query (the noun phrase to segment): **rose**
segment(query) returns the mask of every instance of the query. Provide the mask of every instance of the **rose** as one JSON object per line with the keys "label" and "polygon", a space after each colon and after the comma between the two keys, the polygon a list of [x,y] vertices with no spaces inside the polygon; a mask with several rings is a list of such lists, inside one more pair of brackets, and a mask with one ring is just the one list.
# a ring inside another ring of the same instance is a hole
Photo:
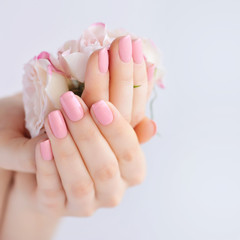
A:
{"label": "rose", "polygon": [[[109,48],[114,39],[124,35],[130,35],[134,40],[136,36],[123,30],[108,31],[103,23],[97,23],[90,26],[82,35],[80,39],[67,41],[59,50],[56,57],[47,52],[42,52],[27,63],[24,68],[25,72],[23,79],[23,99],[24,103],[26,127],[30,133],[31,137],[35,137],[39,135],[40,131],[43,127],[44,119],[49,112],[60,107],[59,98],[64,92],[71,90],[81,96],[84,86],[84,77],[88,60],[91,54],[95,51],[104,47]],[[158,50],[151,40],[142,39],[143,45],[143,51],[147,64],[155,64],[155,70],[153,79],[157,82],[160,87],[163,87],[162,80],[163,70]]]}

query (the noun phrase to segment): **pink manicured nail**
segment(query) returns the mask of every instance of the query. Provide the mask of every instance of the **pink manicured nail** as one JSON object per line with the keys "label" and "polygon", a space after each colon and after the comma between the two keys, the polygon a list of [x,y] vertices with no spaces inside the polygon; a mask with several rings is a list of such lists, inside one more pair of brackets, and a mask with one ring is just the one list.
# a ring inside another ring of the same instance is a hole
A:
{"label": "pink manicured nail", "polygon": [[50,142],[49,140],[46,140],[40,143],[40,149],[41,155],[43,159],[44,160],[45,160],[49,161],[53,159],[53,155]]}
{"label": "pink manicured nail", "polygon": [[142,40],[140,39],[136,39],[138,40],[134,40],[132,43],[132,51],[134,63],[139,64],[141,64],[143,61],[143,57],[142,44]]}
{"label": "pink manicured nail", "polygon": [[100,101],[92,105],[92,108],[95,115],[97,119],[101,124],[105,126],[109,124],[113,121],[113,116],[112,112],[106,103],[102,100],[100,100]]}
{"label": "pink manicured nail", "polygon": [[63,108],[66,114],[70,120],[76,122],[74,121],[79,121],[84,116],[84,112],[81,105],[76,97],[72,91],[69,91],[65,93],[60,97],[60,101]]}
{"label": "pink manicured nail", "polygon": [[155,68],[155,65],[153,64],[149,66],[148,67],[147,69],[148,81],[151,81],[153,77]]}
{"label": "pink manicured nail", "polygon": [[99,51],[98,60],[98,64],[100,72],[105,73],[108,71],[109,61],[108,52],[106,48],[104,48]]}
{"label": "pink manicured nail", "polygon": [[48,116],[49,123],[52,131],[55,137],[61,139],[65,137],[66,137],[67,133],[67,128],[63,117],[62,114],[59,110],[54,110],[56,111],[51,112]]}
{"label": "pink manicured nail", "polygon": [[126,63],[131,61],[132,55],[132,44],[131,37],[128,35],[120,39],[119,44],[119,55],[121,60]]}
{"label": "pink manicured nail", "polygon": [[153,134],[154,136],[157,132],[157,125],[152,119],[153,129]]}

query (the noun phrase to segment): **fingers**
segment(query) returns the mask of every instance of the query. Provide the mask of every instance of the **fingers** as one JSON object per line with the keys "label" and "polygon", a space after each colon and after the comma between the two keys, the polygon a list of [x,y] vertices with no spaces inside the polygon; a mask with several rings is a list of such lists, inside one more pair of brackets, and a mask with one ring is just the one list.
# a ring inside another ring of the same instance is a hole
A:
{"label": "fingers", "polygon": [[102,49],[94,52],[90,57],[88,61],[85,77],[85,82],[84,90],[82,96],[82,98],[89,108],[93,103],[101,99],[107,100],[108,102],[109,96],[109,73],[108,69],[109,65],[109,59],[107,47]]}
{"label": "fingers", "polygon": [[144,143],[148,141],[155,135],[157,131],[157,127],[156,123],[152,120],[146,117],[144,117],[143,120],[142,119],[140,123],[138,123],[134,129],[136,134],[138,138],[139,143]]}
{"label": "fingers", "polygon": [[110,86],[110,102],[112,102],[127,121],[130,122],[131,120],[132,112],[133,90],[133,71],[132,48],[132,42],[130,36],[126,36],[121,38],[116,39],[112,44],[109,51],[110,57],[110,67],[109,65],[111,75]]}
{"label": "fingers", "polygon": [[50,113],[47,118],[45,122],[45,128],[51,143],[53,155],[55,160],[56,166],[60,176],[63,188],[65,192],[67,199],[67,209],[69,214],[73,216],[83,216],[88,215],[93,211],[94,189],[94,185],[92,180],[86,168],[82,158],[79,152],[71,135],[68,130],[63,116],[61,111],[57,110]]}
{"label": "fingers", "polygon": [[109,52],[104,48],[93,53],[89,59],[85,76],[85,87],[82,96],[82,98],[89,108],[94,102],[101,100],[109,101],[113,103],[128,122],[134,127],[144,118],[147,100],[151,93],[153,86],[153,80],[152,82],[155,66],[146,62],[144,59],[142,47],[142,39],[131,40],[130,36],[126,36],[117,39],[112,43]]}
{"label": "fingers", "polygon": [[[121,200],[127,185],[131,186],[141,183],[145,176],[145,159],[142,151],[139,145],[137,136],[129,123],[124,119],[116,108],[108,102],[100,101],[92,105],[90,113],[84,102],[70,91],[61,96],[61,101],[62,109],[51,112],[45,122],[45,128],[50,140],[43,141],[36,149],[38,192],[42,203],[48,209],[55,209],[65,204],[68,215],[75,216],[90,216],[99,207],[110,207],[118,205]],[[54,203],[54,198],[57,202],[57,207]]]}
{"label": "fingers", "polygon": [[124,183],[121,178],[117,160],[108,143],[99,131],[90,114],[87,107],[81,98],[77,98],[71,91],[66,93],[61,96],[61,102],[65,119],[70,132],[79,150],[90,175],[94,182],[96,194],[95,196],[98,202],[102,206],[114,206],[118,204],[122,197],[125,188]]}
{"label": "fingers", "polygon": [[133,40],[132,44],[132,48],[134,65],[134,74],[133,72],[134,80],[134,86],[136,86],[133,90],[133,101],[131,125],[134,127],[142,120],[145,115],[145,111],[146,107],[147,99],[148,84],[147,77],[146,65],[144,60],[142,46],[142,40],[140,39],[136,39],[138,40]]}
{"label": "fingers", "polygon": [[57,170],[54,160],[51,147],[50,141],[47,139],[36,146],[36,164],[37,170],[36,174],[37,184],[37,193],[39,201],[39,205],[41,208],[43,210],[57,215],[62,213],[62,209],[64,209],[65,203],[65,194],[62,186],[60,177]]}
{"label": "fingers", "polygon": [[126,181],[129,185],[134,185],[138,184],[142,182],[145,176],[145,159],[142,151],[139,145],[137,137],[134,131],[129,123],[124,119],[116,108],[109,102],[100,101],[92,105],[91,110],[91,114],[95,122],[103,135],[107,140],[118,159],[120,171],[122,176]]}

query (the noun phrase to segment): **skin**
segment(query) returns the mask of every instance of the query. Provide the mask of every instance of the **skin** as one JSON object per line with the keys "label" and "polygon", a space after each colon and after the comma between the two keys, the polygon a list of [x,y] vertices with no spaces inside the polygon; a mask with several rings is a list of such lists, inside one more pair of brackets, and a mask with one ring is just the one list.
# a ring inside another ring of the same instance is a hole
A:
{"label": "skin", "polygon": [[[90,216],[100,207],[113,207],[119,204],[127,188],[141,183],[145,176],[145,158],[139,143],[147,142],[155,133],[153,122],[145,116],[146,103],[151,91],[152,87],[147,78],[147,67],[145,63],[135,64],[132,60],[128,63],[121,62],[118,52],[119,38],[112,43],[109,52],[109,58],[110,64],[108,73],[100,73],[98,69],[98,51],[94,52],[90,58],[88,63],[85,82],[85,88],[82,98],[76,97],[84,110],[84,117],[76,122],[71,121],[62,107],[61,112],[65,120],[68,130],[67,137],[58,140],[53,134],[47,117],[45,123],[46,133],[36,138],[30,139],[24,125],[24,115],[21,94],[0,100],[1,107],[0,112],[0,165],[1,169],[0,173],[1,191],[0,208],[1,212],[1,239],[50,239],[61,216]],[[104,100],[109,107],[114,117],[112,123],[106,126],[101,125],[96,118],[91,106],[99,100]],[[49,161],[42,160],[39,143],[49,138],[54,158]],[[141,83],[141,87],[133,89],[133,85]],[[102,156],[97,159],[96,156]]]}

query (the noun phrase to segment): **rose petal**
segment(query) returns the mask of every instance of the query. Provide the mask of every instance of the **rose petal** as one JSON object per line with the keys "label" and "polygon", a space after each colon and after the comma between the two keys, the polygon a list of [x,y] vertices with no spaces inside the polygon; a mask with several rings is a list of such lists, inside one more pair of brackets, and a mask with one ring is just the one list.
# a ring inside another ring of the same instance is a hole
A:
{"label": "rose petal", "polygon": [[88,59],[89,56],[85,54],[77,52],[76,52],[69,55],[63,56],[63,57],[65,60],[69,71],[72,77],[77,80],[81,82],[84,82],[84,79],[86,67]]}
{"label": "rose petal", "polygon": [[47,84],[45,88],[46,93],[54,108],[60,108],[60,96],[64,93],[68,91],[68,87],[67,80],[64,76],[56,72],[49,71],[48,73],[47,80]]}

